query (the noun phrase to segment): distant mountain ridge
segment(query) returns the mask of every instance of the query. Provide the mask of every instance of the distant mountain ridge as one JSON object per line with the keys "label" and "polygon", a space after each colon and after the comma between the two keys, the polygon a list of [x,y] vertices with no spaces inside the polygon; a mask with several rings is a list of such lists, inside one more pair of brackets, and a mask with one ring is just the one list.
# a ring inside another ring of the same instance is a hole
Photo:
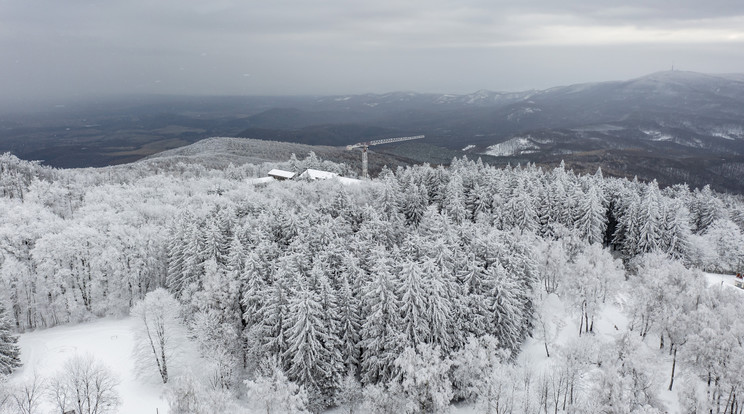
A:
{"label": "distant mountain ridge", "polygon": [[440,94],[407,92],[325,96],[241,97],[146,97],[75,108],[70,107],[35,116],[0,116],[0,151],[10,151],[24,159],[43,159],[48,165],[70,167],[97,166],[131,162],[160,151],[185,146],[208,137],[223,136],[340,147],[369,139],[424,134],[425,140],[377,147],[373,150],[407,162],[447,163],[455,156],[483,157],[491,163],[512,164],[531,162],[553,166],[563,160],[575,168],[589,171],[601,166],[608,174],[659,180],[662,185],[686,182],[695,187],[710,183],[717,189],[744,192],[744,182],[739,178],[744,171],[744,74],[712,75],[680,71],[663,71],[628,80],[578,84],[517,92],[478,91],[468,94]]}

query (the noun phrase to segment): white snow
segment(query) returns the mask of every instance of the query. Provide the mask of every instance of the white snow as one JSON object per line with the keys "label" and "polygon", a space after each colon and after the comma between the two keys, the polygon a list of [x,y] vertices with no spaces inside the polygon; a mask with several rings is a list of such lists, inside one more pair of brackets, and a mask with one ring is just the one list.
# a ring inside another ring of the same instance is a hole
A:
{"label": "white snow", "polygon": [[362,180],[352,178],[344,177],[340,177],[340,176],[335,178],[343,185],[356,185],[361,184]]}
{"label": "white snow", "polygon": [[[744,295],[744,289],[737,288],[736,284],[737,280],[734,275],[727,275],[711,273],[705,273],[706,278],[709,286],[717,285],[726,286],[739,291]],[[742,280],[741,283],[744,283]]]}
{"label": "white snow", "polygon": [[[108,318],[81,324],[59,326],[21,334],[19,340],[23,366],[12,375],[9,380],[10,384],[21,384],[31,380],[35,374],[41,378],[49,378],[61,370],[67,360],[76,354],[84,355],[89,354],[107,366],[118,375],[121,382],[117,388],[122,404],[117,412],[124,414],[156,413],[164,414],[168,412],[168,406],[163,394],[167,388],[156,378],[136,376],[132,354],[134,343],[134,334],[133,330],[138,322],[135,318],[127,317],[120,319]],[[182,349],[184,359],[198,364],[200,359],[188,345]],[[49,412],[53,407],[45,400],[40,412]],[[177,376],[179,368],[177,368],[170,378]],[[179,370],[183,372],[183,363]]]}
{"label": "white snow", "polygon": [[525,137],[516,137],[501,143],[489,146],[484,153],[485,155],[500,156],[511,156],[539,149],[531,140],[531,136]]}
{"label": "white snow", "polygon": [[469,145],[465,146],[462,150],[463,151],[467,151],[472,149],[475,148],[475,145]]}
{"label": "white snow", "polygon": [[675,138],[674,137],[668,134],[662,133],[661,131],[655,130],[641,129],[643,130],[640,131],[649,136],[652,141],[671,141]]}
{"label": "white snow", "polygon": [[593,125],[576,128],[572,129],[573,131],[584,132],[601,132],[618,131],[626,129],[618,125],[604,124],[599,124],[597,125]]}
{"label": "white snow", "polygon": [[729,140],[744,139],[744,128],[740,125],[723,125],[715,127],[711,132],[711,135],[717,137]]}
{"label": "white snow", "polygon": [[257,185],[266,184],[275,181],[275,179],[271,177],[260,177],[258,178],[253,178],[246,180],[247,183]]}
{"label": "white snow", "polygon": [[326,171],[312,169],[308,169],[300,175],[299,178],[305,178],[311,180],[322,180],[334,178],[338,176],[338,174]]}

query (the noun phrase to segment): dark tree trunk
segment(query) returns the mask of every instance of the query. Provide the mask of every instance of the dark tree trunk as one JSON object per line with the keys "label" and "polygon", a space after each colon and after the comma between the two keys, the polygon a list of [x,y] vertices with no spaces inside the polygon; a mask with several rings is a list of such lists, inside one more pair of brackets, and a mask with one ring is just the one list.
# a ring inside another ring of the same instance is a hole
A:
{"label": "dark tree trunk", "polygon": [[669,387],[669,391],[672,391],[674,382],[674,378],[676,365],[676,361],[677,349],[672,345],[674,349],[673,356],[673,362],[671,374],[671,378]]}

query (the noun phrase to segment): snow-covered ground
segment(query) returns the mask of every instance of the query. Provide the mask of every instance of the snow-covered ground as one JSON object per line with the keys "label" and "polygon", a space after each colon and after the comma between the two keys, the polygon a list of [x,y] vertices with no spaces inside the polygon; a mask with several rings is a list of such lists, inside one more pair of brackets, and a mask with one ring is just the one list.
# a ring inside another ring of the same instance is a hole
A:
{"label": "snow-covered ground", "polygon": [[495,156],[509,156],[533,152],[540,148],[531,141],[531,136],[525,137],[515,137],[504,142],[492,145],[487,148],[484,154]]}
{"label": "snow-covered ground", "polygon": [[[132,317],[118,319],[108,318],[82,324],[62,326],[21,334],[19,342],[22,352],[23,367],[10,377],[11,385],[29,381],[36,375],[41,378],[48,378],[61,370],[66,360],[76,354],[90,354],[113,370],[119,377],[121,382],[117,389],[122,401],[119,412],[124,414],[153,413],[167,413],[168,409],[164,394],[167,389],[156,377],[142,378],[135,373],[132,352],[134,341],[134,328],[138,322]],[[517,362],[530,368],[533,373],[545,372],[559,360],[562,348],[577,339],[578,319],[556,295],[551,295],[545,302],[544,315],[550,315],[549,323],[559,327],[558,331],[550,346],[551,358],[547,358],[543,341],[533,338],[527,340]],[[610,343],[618,339],[627,329],[628,321],[625,309],[628,298],[619,293],[604,305],[597,316],[594,327],[594,335],[603,343]],[[677,395],[663,387],[656,391],[670,413],[681,413]],[[658,365],[659,375],[666,377],[671,361],[652,349],[657,345],[648,339],[648,353],[655,352],[653,362]],[[705,273],[709,285],[723,284],[739,291],[744,295],[744,291],[735,287],[735,276]],[[471,414],[477,412],[471,404],[457,404],[452,407],[453,414]],[[200,363],[195,351],[187,347],[183,350],[190,366]],[[50,411],[53,407],[46,402],[42,407],[43,412]],[[328,413],[340,413],[342,409],[333,409]],[[666,382],[660,379],[658,383],[662,385]]]}
{"label": "snow-covered ground", "polygon": [[718,284],[736,289],[740,291],[744,296],[744,289],[740,289],[736,287],[736,279],[735,275],[727,275],[711,273],[705,273],[709,286],[712,286]]}
{"label": "snow-covered ground", "polygon": [[[90,354],[98,361],[102,362],[118,375],[121,382],[117,388],[122,402],[118,412],[125,414],[167,413],[167,404],[163,395],[165,388],[156,378],[140,378],[135,374],[132,353],[134,342],[134,328],[138,320],[128,317],[121,319],[109,318],[82,324],[60,326],[22,334],[19,341],[23,366],[10,377],[10,385],[19,384],[32,380],[34,375],[40,378],[48,378],[60,371],[68,359],[76,354]],[[41,412],[49,412],[54,408],[45,401]]]}

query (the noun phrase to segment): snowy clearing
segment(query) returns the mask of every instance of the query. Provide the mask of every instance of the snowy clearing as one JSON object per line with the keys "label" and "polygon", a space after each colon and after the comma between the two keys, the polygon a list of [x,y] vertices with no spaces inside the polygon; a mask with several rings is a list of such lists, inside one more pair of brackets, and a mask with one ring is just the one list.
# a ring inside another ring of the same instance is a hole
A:
{"label": "snowy clearing", "polygon": [[[77,354],[91,354],[97,360],[103,363],[118,375],[121,382],[117,388],[122,402],[118,412],[126,414],[147,413],[167,413],[167,403],[163,397],[165,386],[156,379],[140,378],[135,375],[132,354],[134,342],[134,328],[137,322],[134,318],[129,317],[121,319],[104,319],[82,324],[61,326],[29,332],[21,335],[19,340],[23,367],[10,377],[10,384],[19,384],[32,380],[35,374],[41,378],[47,378],[57,373],[68,359]],[[54,408],[45,401],[41,412],[47,412]]]}
{"label": "snowy clearing", "polygon": [[712,273],[705,273],[707,280],[709,286],[718,285],[728,286],[733,289],[736,289],[744,295],[744,289],[740,289],[735,286],[736,279],[735,275],[728,275]]}

